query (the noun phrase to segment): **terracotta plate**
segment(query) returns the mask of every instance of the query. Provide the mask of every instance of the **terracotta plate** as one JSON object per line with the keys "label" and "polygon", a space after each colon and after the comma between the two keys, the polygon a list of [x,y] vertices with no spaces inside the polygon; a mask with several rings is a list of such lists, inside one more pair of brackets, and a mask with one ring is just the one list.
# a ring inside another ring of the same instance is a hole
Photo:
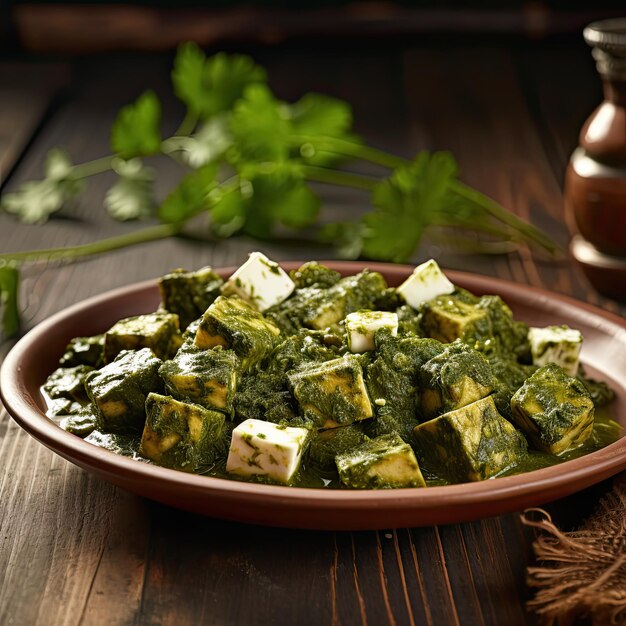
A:
{"label": "terracotta plate", "polygon": [[[159,300],[156,284],[152,281],[113,291],[72,306],[40,324],[19,341],[7,357],[0,373],[2,400],[12,417],[34,437],[61,456],[112,483],[143,496],[180,508],[211,516],[268,525],[323,529],[373,529],[459,522],[508,512],[559,498],[596,483],[626,468],[626,437],[587,456],[533,472],[476,483],[420,489],[337,491],[251,484],[189,474],[138,462],[96,447],[62,430],[44,414],[44,405],[39,389],[47,376],[54,368],[69,339],[74,336],[101,333],[122,317],[154,311]],[[492,293],[501,295],[518,317],[534,325],[565,323],[581,330],[585,337],[582,360],[590,373],[609,382],[616,391],[617,399],[613,406],[614,418],[626,426],[626,322],[621,318],[586,304],[541,290],[500,280],[463,273],[449,272],[450,280],[478,294]],[[369,263],[370,268],[382,272],[392,286],[399,284],[413,268]],[[330,266],[346,274],[357,273],[364,264],[329,262]],[[299,263],[284,263],[286,269],[295,268]],[[228,267],[220,273],[227,275],[233,270]]]}

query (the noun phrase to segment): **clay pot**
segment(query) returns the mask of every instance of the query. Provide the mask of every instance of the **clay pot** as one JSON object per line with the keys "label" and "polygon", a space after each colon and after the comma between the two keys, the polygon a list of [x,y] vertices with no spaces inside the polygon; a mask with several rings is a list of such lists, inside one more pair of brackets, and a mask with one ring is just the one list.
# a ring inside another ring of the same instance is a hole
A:
{"label": "clay pot", "polygon": [[[578,148],[572,154],[565,178],[565,205],[570,223],[574,223],[579,235],[573,239],[571,249],[573,256],[599,291],[618,297],[626,297],[626,18],[595,22],[584,30],[585,41],[593,47],[593,53],[604,87],[604,100],[592,114],[581,129]],[[611,276],[603,270],[611,267]]]}

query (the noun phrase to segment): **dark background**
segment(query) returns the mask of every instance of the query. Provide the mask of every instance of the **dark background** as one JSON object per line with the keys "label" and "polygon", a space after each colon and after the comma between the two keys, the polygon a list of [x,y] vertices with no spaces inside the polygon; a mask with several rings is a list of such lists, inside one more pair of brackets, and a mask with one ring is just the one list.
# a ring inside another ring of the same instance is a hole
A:
{"label": "dark background", "polygon": [[618,15],[624,6],[623,1],[603,0],[599,2],[528,0],[523,1],[499,0],[478,2],[448,1],[395,2],[375,1],[338,2],[329,0],[289,2],[271,1],[242,2],[187,0],[181,2],[166,0],[133,2],[24,0],[3,0],[0,4],[0,44],[4,54],[76,55],[117,50],[168,50],[187,38],[208,46],[273,45],[288,42],[326,42],[364,39],[371,45],[428,37],[465,36],[542,39],[558,36],[578,36],[583,26],[594,19]]}

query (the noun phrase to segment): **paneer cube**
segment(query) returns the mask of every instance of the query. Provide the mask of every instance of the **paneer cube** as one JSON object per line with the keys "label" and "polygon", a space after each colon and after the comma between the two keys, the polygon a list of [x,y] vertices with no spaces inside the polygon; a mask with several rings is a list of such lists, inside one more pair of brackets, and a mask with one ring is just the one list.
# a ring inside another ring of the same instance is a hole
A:
{"label": "paneer cube", "polygon": [[568,449],[583,443],[592,433],[594,421],[594,405],[584,384],[579,380],[570,376],[558,365],[552,363],[539,368],[511,398],[512,420],[525,432],[533,446],[540,450],[554,454],[559,454]]}
{"label": "paneer cube", "polygon": [[213,348],[219,346],[233,350],[240,359],[244,370],[249,369],[271,352],[279,340],[280,336],[280,330],[249,304],[240,298],[220,296],[207,310],[202,317],[196,333],[194,342],[196,347],[203,349]]}
{"label": "paneer cube", "polygon": [[363,309],[372,308],[377,297],[386,287],[386,283],[383,277],[379,273],[366,270],[356,275],[345,277],[331,287],[322,291],[315,297],[311,298],[303,317],[305,327],[321,330],[336,325],[350,313]]}
{"label": "paneer cube", "polygon": [[528,331],[528,338],[530,343],[533,363],[540,366],[553,362],[563,368],[568,375],[576,376],[579,365],[579,357],[583,340],[582,334],[578,330],[572,329],[565,325],[560,326],[550,326],[543,328],[531,327]]}
{"label": "paneer cube", "polygon": [[262,312],[282,302],[288,298],[295,288],[295,284],[284,270],[276,263],[259,252],[252,252],[246,262],[238,268],[221,288],[222,293],[227,296],[236,295],[250,303],[258,310]]}
{"label": "paneer cube", "polygon": [[122,351],[115,360],[101,369],[90,373],[85,382],[87,393],[95,408],[98,429],[106,433],[130,434],[142,432],[145,421],[145,401],[148,393],[161,389],[162,383],[157,372],[162,363],[148,347],[137,351]]}
{"label": "paneer cube", "polygon": [[181,402],[171,397],[150,392],[146,400],[146,420],[139,450],[141,455],[163,466],[191,471],[196,471],[213,464],[220,455],[224,453],[227,445],[225,433],[225,417],[223,413],[207,409],[196,404]]}
{"label": "paneer cube", "polygon": [[355,353],[360,353],[375,350],[374,336],[378,330],[387,329],[390,335],[394,337],[397,336],[398,326],[398,317],[396,313],[380,311],[358,311],[348,315],[345,319],[345,324],[348,340],[348,345],[350,350]]}
{"label": "paneer cube", "polygon": [[289,427],[254,419],[248,419],[241,423],[233,430],[231,444],[226,466],[228,472],[244,477],[258,476],[267,478],[280,483],[289,484],[292,480],[300,465],[301,458],[310,432],[305,428]]}
{"label": "paneer cube", "polygon": [[362,369],[359,357],[350,355],[326,362],[303,365],[300,370],[288,376],[289,383],[304,415],[322,427],[333,427],[373,417],[373,409],[364,382]]}
{"label": "paneer cube", "polygon": [[454,293],[455,287],[444,274],[435,260],[431,259],[430,260],[417,266],[412,273],[396,290],[402,297],[407,304],[416,309],[422,304],[439,296]]}
{"label": "paneer cube", "polygon": [[425,363],[420,370],[421,393],[420,402],[420,409],[423,417],[428,418],[468,405],[490,394],[497,385],[489,363],[483,355],[457,340],[451,344],[440,354]]}
{"label": "paneer cube", "polygon": [[43,386],[43,390],[49,398],[54,399],[63,398],[81,403],[87,401],[87,396],[84,384],[88,374],[95,369],[87,365],[79,365],[74,367],[63,367],[56,370],[49,376]]}
{"label": "paneer cube", "polygon": [[59,362],[62,367],[74,367],[80,365],[86,365],[94,367],[98,367],[102,364],[104,340],[104,334],[92,336],[72,338],[66,348],[65,352]]}
{"label": "paneer cube", "polygon": [[[528,324],[515,320],[511,308],[497,295],[484,295],[475,304],[475,311],[480,315],[466,324],[460,337],[463,342],[486,354],[500,353],[505,354],[516,360],[527,362],[530,356],[530,348],[528,340]],[[456,293],[455,298],[460,299],[464,294]]]}
{"label": "paneer cube", "polygon": [[341,482],[349,487],[357,489],[373,489],[419,487],[426,486],[415,455],[410,445],[406,443],[396,434],[388,434],[368,441],[350,451],[338,454],[335,459]]}
{"label": "paneer cube", "polygon": [[159,286],[163,307],[171,313],[178,315],[181,330],[185,330],[191,322],[200,317],[220,294],[220,288],[224,282],[222,278],[213,271],[211,267],[207,266],[196,271],[189,272],[179,268],[159,279]]}
{"label": "paneer cube", "polygon": [[444,414],[437,418],[423,423],[415,428],[416,449],[421,462],[426,469],[451,482],[477,481],[492,477],[523,459],[527,453],[527,444],[523,435],[508,421],[498,413],[491,395],[464,407]]}
{"label": "paneer cube", "polygon": [[293,334],[301,328],[320,330],[335,326],[350,313],[364,309],[373,309],[380,295],[388,286],[380,273],[365,270],[356,275],[346,277],[329,287],[309,287],[297,290],[293,296],[281,304],[268,310],[267,315],[287,334]]}
{"label": "paneer cube", "polygon": [[462,337],[474,324],[487,317],[488,312],[453,296],[441,296],[428,301],[423,308],[422,321],[422,328],[427,336],[445,343],[451,342]]}
{"label": "paneer cube", "polygon": [[154,313],[126,318],[119,321],[105,334],[104,345],[104,357],[106,363],[111,363],[122,350],[138,350],[142,348],[150,348],[157,357],[161,359],[167,358],[172,350],[172,344],[177,347],[175,337],[179,335],[179,324],[177,315],[161,311]]}
{"label": "paneer cube", "polygon": [[360,446],[370,439],[364,433],[361,424],[357,422],[346,426],[322,430],[314,433],[311,439],[308,454],[308,463],[325,472],[336,471],[336,466],[335,459],[337,455],[349,452]]}
{"label": "paneer cube", "polygon": [[179,350],[174,359],[164,362],[159,371],[164,381],[166,389],[175,399],[198,404],[206,408],[220,410],[232,416],[234,394],[240,370],[240,361],[233,351],[224,349],[220,346],[209,350],[200,350],[186,345]]}

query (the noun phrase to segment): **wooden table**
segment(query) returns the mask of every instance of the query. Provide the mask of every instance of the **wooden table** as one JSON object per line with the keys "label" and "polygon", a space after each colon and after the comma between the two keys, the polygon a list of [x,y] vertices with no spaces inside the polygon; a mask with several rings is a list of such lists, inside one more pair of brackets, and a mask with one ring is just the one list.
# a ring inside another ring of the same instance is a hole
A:
{"label": "wooden table", "polygon": [[[532,559],[531,536],[515,514],[458,525],[370,532],[317,532],[254,527],[200,517],[141,499],[97,479],[40,446],[2,413],[0,420],[0,624],[42,624],[341,624],[516,625],[536,623],[523,606],[530,595],[524,581],[526,564]],[[329,48],[296,47],[262,50],[255,56],[268,68],[273,86],[282,97],[295,98],[308,90],[327,92],[352,101],[359,131],[375,145],[409,155],[422,148],[452,150],[461,165],[463,179],[546,229],[563,245],[569,238],[563,219],[561,187],[564,168],[582,122],[601,97],[589,52],[582,43],[438,44]],[[170,58],[116,56],[59,64],[5,63],[0,66],[0,168],[7,190],[40,174],[45,153],[53,145],[64,144],[77,162],[107,154],[108,128],[117,108],[149,85],[165,95]],[[174,267],[221,266],[242,262],[247,252],[258,247],[275,259],[305,259],[329,254],[313,247],[263,244],[240,238],[214,244],[177,239],[154,243],[72,265],[26,269],[22,286],[26,328],[72,303],[114,287],[157,276]],[[80,243],[131,230],[136,226],[110,221],[99,206],[109,177],[95,178],[77,209],[39,227],[19,225],[6,215],[0,217],[0,250],[5,251]],[[570,263],[537,262],[525,252],[495,259],[447,253],[439,258],[443,266],[474,271],[553,289],[622,313],[626,310],[596,295]],[[547,507],[566,528],[581,521],[608,483]],[[361,196],[328,192],[327,206],[336,211],[356,206]],[[162,195],[181,174],[174,166],[161,166],[157,187]],[[181,111],[171,97],[165,97],[165,126],[175,128]],[[438,251],[423,246],[419,259]]]}

